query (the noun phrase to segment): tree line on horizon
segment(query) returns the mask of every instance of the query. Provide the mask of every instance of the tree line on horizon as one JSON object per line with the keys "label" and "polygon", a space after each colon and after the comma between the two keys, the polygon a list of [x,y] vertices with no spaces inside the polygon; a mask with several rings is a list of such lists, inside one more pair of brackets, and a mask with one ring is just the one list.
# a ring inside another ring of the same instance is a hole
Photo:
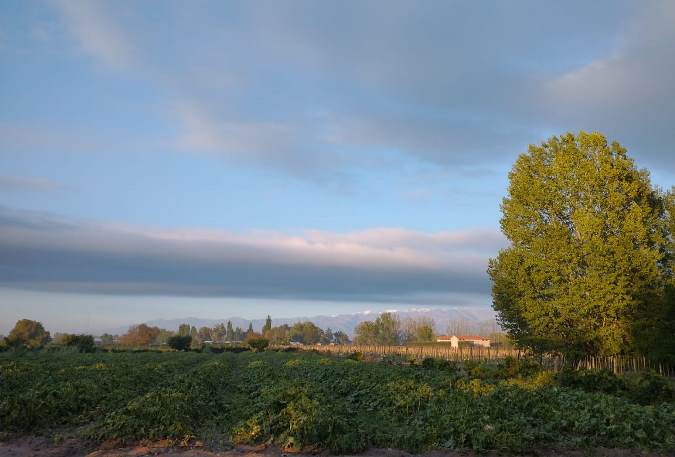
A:
{"label": "tree line on horizon", "polygon": [[[251,322],[245,331],[238,326],[234,327],[231,321],[220,323],[212,327],[204,326],[198,328],[187,323],[180,324],[176,331],[172,331],[145,324],[132,325],[125,334],[118,336],[105,333],[98,338],[100,345],[108,347],[113,346],[133,348],[142,348],[168,346],[181,350],[201,347],[206,344],[211,345],[227,345],[248,344],[253,339],[262,339],[273,345],[352,344],[349,334],[340,330],[322,329],[312,322],[308,321],[273,326],[272,318],[268,315],[260,332],[255,332]],[[437,339],[436,324],[432,318],[409,318],[402,320],[394,313],[384,312],[372,321],[362,321],[355,329],[354,343],[364,345],[403,345],[433,343]],[[37,349],[49,344],[54,347],[65,347],[76,346],[87,352],[96,345],[93,335],[62,333],[57,333],[52,337],[40,322],[27,319],[19,320],[6,339],[0,336],[0,348],[19,348]],[[448,324],[447,333],[459,334],[468,328],[467,324],[459,321],[452,321]],[[504,336],[493,325],[492,333],[485,334],[494,340],[501,340],[505,345]]]}
{"label": "tree line on horizon", "polygon": [[[260,332],[254,332],[251,322],[246,330],[233,326],[231,320],[212,327],[205,326],[198,328],[187,323],[180,324],[176,332],[145,324],[132,325],[124,335],[118,336],[103,334],[100,338],[100,344],[104,346],[116,346],[138,348],[167,345],[179,349],[197,348],[205,344],[223,345],[228,344],[246,344],[254,339],[264,339],[268,344],[287,345],[294,343],[305,344],[347,344],[351,342],[348,335],[344,331],[320,328],[312,322],[306,321],[291,325],[285,324],[273,327],[271,317],[268,316]],[[94,346],[94,337],[90,335],[78,335],[58,332],[53,338],[40,322],[28,319],[20,319],[7,337],[0,337],[0,349],[19,348],[38,349],[50,344],[54,346],[75,346],[88,349]]]}

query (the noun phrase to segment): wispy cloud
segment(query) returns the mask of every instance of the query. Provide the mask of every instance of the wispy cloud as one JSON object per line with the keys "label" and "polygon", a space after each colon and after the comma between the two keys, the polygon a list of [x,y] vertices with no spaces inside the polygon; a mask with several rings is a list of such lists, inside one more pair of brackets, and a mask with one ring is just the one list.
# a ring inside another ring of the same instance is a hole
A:
{"label": "wispy cloud", "polygon": [[128,38],[127,32],[120,29],[110,15],[107,9],[111,4],[98,0],[56,0],[56,4],[66,19],[70,32],[77,41],[82,50],[92,57],[113,68],[123,69],[128,67],[136,62],[135,51]]}
{"label": "wispy cloud", "polygon": [[[150,83],[166,92],[167,111],[175,114],[175,148],[185,152],[210,152],[229,162],[242,163],[321,183],[331,182],[326,176],[353,176],[360,172],[389,166],[401,170],[405,161],[461,173],[468,169],[504,167],[543,133],[600,129],[636,149],[636,155],[674,170],[675,164],[662,145],[674,143],[671,121],[675,112],[672,85],[675,75],[672,22],[675,18],[671,1],[654,1],[645,9],[623,2],[589,4],[574,1],[562,6],[526,2],[515,5],[433,2],[412,8],[408,2],[391,1],[354,5],[342,2],[328,7],[304,1],[267,3],[262,9],[257,3],[231,2],[223,12],[217,2],[197,11],[175,2],[146,16],[141,8],[132,10],[133,20],[123,22],[107,2],[66,0],[57,3],[82,50],[110,67],[141,70]],[[168,40],[173,51],[167,54],[155,46]],[[129,24],[148,23],[142,33]],[[237,17],[224,27],[222,17]],[[134,34],[145,36],[137,42],[129,38]]]}
{"label": "wispy cloud", "polygon": [[596,129],[606,132],[630,147],[643,162],[651,166],[660,166],[675,171],[675,155],[672,151],[675,140],[675,130],[672,123],[675,118],[675,45],[675,3],[668,1],[650,2],[650,8],[641,8],[626,27],[624,34],[609,54],[563,73],[546,84],[543,97],[551,104],[544,108],[548,116],[572,128]]}
{"label": "wispy cloud", "polygon": [[0,192],[32,191],[43,192],[47,192],[67,189],[68,187],[61,183],[56,182],[52,180],[40,178],[34,178],[11,176],[0,176]]}

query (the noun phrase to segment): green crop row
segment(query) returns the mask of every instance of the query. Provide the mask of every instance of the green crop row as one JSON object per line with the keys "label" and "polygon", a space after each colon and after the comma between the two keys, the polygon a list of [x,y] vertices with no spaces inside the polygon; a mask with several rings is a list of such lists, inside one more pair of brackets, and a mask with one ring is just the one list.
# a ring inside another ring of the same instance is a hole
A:
{"label": "green crop row", "polygon": [[652,403],[622,395],[621,385],[614,394],[593,391],[589,385],[598,383],[597,379],[566,374],[564,379],[528,366],[458,365],[427,362],[416,366],[361,362],[349,359],[328,358],[312,353],[265,353],[219,354],[173,353],[42,354],[0,357],[0,429],[23,434],[46,433],[58,427],[71,427],[91,440],[198,439],[222,446],[244,443],[275,443],[283,447],[327,449],[335,453],[357,452],[372,447],[388,447],[416,451],[438,448],[513,451],[555,447],[592,448],[596,447],[675,450],[675,403],[668,398]]}

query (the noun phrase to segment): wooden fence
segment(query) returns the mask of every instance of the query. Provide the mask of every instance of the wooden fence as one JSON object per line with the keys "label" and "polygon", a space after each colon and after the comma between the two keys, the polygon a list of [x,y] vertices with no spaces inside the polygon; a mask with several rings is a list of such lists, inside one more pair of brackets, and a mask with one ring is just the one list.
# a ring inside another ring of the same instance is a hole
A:
{"label": "wooden fence", "polygon": [[[337,355],[357,352],[369,355],[376,355],[380,356],[393,355],[409,357],[421,359],[429,357],[459,362],[472,360],[479,361],[501,360],[509,356],[518,359],[527,355],[525,351],[509,348],[488,348],[477,346],[470,346],[457,348],[434,346],[391,346],[369,345],[306,345],[297,347],[302,350],[313,350]],[[626,372],[653,370],[665,376],[675,377],[675,367],[652,361],[644,357],[622,356],[611,356],[607,357],[589,356],[576,363],[576,369],[608,369],[618,374]],[[559,371],[566,363],[561,355],[545,354],[537,357],[538,361],[548,369]]]}

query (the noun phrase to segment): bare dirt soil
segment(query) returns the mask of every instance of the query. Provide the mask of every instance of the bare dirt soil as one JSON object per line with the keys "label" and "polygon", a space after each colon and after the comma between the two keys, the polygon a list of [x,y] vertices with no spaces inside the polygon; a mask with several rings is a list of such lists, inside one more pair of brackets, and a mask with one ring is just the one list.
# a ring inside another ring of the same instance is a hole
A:
{"label": "bare dirt soil", "polygon": [[[90,444],[74,438],[66,438],[57,443],[47,437],[26,437],[0,442],[0,457],[130,457],[153,456],[159,457],[168,456],[191,457],[314,457],[318,456],[327,457],[327,453],[305,452],[288,453],[275,446],[241,446],[225,451],[208,450],[199,442],[186,446],[176,446],[167,441],[149,442],[130,447],[115,447],[115,443],[107,443],[94,447]],[[634,457],[674,457],[675,453],[657,453],[618,449],[596,449],[592,450],[533,450],[527,457]],[[458,452],[441,450],[420,454],[411,454],[404,451],[392,449],[371,449],[357,457],[476,457],[480,455],[470,452]],[[488,452],[479,457],[518,457],[511,454]]]}

